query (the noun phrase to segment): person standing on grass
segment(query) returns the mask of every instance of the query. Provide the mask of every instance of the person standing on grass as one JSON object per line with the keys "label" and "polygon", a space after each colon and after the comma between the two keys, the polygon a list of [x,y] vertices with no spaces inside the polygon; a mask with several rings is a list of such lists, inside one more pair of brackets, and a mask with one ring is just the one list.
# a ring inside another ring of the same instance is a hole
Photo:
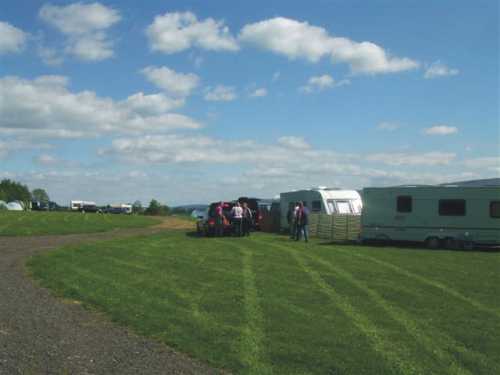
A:
{"label": "person standing on grass", "polygon": [[299,202],[294,202],[290,208],[288,216],[288,220],[290,231],[290,239],[296,239],[297,233],[297,215],[299,208]]}
{"label": "person standing on grass", "polygon": [[221,202],[216,206],[215,211],[215,235],[218,236],[223,236],[224,232],[224,219],[223,206],[223,202]]}
{"label": "person standing on grass", "polygon": [[231,214],[232,218],[233,230],[236,236],[240,237],[242,232],[242,226],[243,210],[239,202],[236,202],[235,206],[232,207]]}
{"label": "person standing on grass", "polygon": [[250,229],[252,222],[253,217],[252,212],[248,206],[247,202],[243,202],[242,227],[242,236],[249,236],[250,234]]}
{"label": "person standing on grass", "polygon": [[309,212],[308,208],[304,206],[303,202],[299,202],[299,207],[297,213],[297,228],[296,241],[299,241],[303,234],[305,242],[308,242],[308,228],[309,216]]}

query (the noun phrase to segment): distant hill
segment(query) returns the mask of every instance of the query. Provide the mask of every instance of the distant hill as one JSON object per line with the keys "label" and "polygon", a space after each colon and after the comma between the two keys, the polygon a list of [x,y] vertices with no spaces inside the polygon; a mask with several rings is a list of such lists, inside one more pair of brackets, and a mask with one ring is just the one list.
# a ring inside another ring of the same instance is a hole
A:
{"label": "distant hill", "polygon": [[500,178],[489,178],[491,179],[486,179],[474,180],[455,182],[443,184],[441,185],[453,185],[469,187],[483,187],[500,186]]}
{"label": "distant hill", "polygon": [[172,210],[178,211],[182,211],[189,212],[189,213],[194,210],[204,210],[208,208],[208,205],[206,204],[191,204],[187,205],[183,205],[177,206],[172,208]]}

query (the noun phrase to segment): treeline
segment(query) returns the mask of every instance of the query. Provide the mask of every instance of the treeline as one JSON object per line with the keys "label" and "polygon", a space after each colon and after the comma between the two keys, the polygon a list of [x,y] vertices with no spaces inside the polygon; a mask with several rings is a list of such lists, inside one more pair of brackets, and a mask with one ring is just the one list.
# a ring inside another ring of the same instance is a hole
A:
{"label": "treeline", "polygon": [[49,203],[49,197],[47,193],[44,189],[37,188],[32,191],[29,190],[28,186],[23,184],[19,182],[8,179],[4,179],[0,181],[0,201],[8,202],[17,201],[21,202],[24,207],[29,207],[30,201],[36,201],[44,203]]}
{"label": "treeline", "polygon": [[156,216],[166,216],[171,214],[171,210],[169,206],[161,204],[161,203],[154,199],[152,199],[148,207],[144,208],[140,201],[136,201],[132,206],[132,211],[137,214],[151,215]]}

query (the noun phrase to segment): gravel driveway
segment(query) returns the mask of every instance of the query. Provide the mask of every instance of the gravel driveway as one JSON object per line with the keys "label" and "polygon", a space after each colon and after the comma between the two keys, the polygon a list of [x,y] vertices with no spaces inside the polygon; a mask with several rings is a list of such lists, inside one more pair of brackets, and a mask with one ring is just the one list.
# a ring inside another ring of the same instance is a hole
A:
{"label": "gravel driveway", "polygon": [[95,234],[29,237],[0,237],[0,374],[169,374],[197,374],[216,373],[216,371],[168,348],[160,343],[138,336],[109,322],[105,318],[84,309],[79,304],[62,301],[54,297],[46,290],[36,286],[26,274],[24,263],[27,257],[39,251],[45,251],[59,246],[119,237],[125,240],[127,236],[158,232],[161,228],[124,230]]}

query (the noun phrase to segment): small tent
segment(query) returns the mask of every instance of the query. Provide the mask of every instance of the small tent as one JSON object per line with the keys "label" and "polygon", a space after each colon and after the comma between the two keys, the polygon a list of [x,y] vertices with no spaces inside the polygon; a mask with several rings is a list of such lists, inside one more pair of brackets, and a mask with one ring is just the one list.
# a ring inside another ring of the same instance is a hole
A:
{"label": "small tent", "polygon": [[14,202],[9,202],[7,205],[7,209],[11,211],[23,211],[23,207],[21,203],[16,201],[12,201]]}

